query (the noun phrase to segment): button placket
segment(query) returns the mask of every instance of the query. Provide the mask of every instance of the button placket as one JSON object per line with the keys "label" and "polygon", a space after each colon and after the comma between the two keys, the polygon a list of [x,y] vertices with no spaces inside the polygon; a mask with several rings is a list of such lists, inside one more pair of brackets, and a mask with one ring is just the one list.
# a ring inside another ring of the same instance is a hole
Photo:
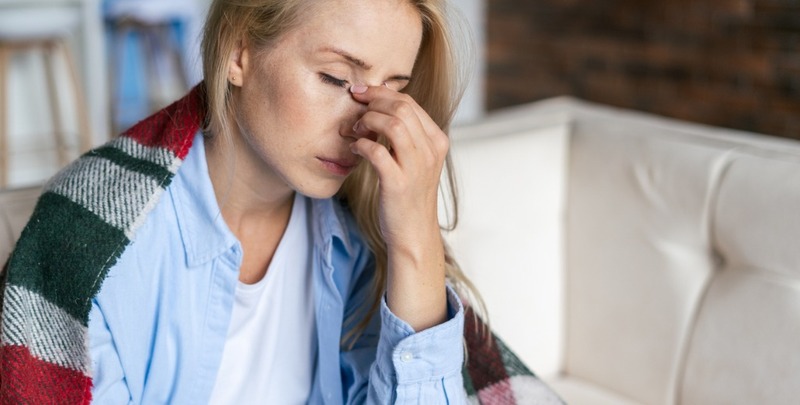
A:
{"label": "button placket", "polygon": [[400,355],[400,359],[401,361],[406,363],[411,362],[414,358],[413,353],[412,353],[409,351],[403,351]]}

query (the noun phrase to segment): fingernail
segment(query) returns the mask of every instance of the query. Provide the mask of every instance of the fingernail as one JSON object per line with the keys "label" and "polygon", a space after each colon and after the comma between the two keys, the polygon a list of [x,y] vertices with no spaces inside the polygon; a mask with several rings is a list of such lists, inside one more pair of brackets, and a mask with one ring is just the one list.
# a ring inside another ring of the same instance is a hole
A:
{"label": "fingernail", "polygon": [[353,131],[357,133],[360,126],[360,121],[358,121],[354,124],[353,129]]}
{"label": "fingernail", "polygon": [[351,143],[350,145],[350,149],[351,153],[358,155],[358,151],[355,146],[355,143]]}
{"label": "fingernail", "polygon": [[350,88],[351,93],[357,94],[361,94],[366,92],[368,88],[367,86],[363,85],[352,85]]}

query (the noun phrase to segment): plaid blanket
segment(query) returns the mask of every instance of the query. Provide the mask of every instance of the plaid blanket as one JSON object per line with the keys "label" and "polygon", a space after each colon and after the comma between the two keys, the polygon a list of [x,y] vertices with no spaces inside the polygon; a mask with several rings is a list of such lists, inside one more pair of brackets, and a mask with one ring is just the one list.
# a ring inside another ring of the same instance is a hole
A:
{"label": "plaid blanket", "polygon": [[[187,96],[139,123],[111,142],[87,153],[56,176],[46,185],[33,214],[3,271],[0,297],[2,301],[0,345],[0,404],[44,404],[49,403],[88,404],[91,400],[91,363],[87,347],[89,314],[92,299],[98,292],[107,273],[131,241],[134,234],[170,183],[191,146],[193,138],[205,119],[206,109],[204,88],[202,84],[191,91]],[[464,382],[471,402],[480,404],[561,403],[513,354],[501,341],[488,335],[477,317],[469,316],[465,330],[469,361],[464,368]]]}

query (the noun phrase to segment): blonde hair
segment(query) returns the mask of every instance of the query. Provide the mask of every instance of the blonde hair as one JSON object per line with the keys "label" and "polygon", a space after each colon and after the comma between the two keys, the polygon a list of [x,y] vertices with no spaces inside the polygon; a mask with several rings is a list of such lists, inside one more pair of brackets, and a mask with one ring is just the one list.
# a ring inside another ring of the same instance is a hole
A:
{"label": "blonde hair", "polygon": [[[228,79],[228,56],[239,46],[239,41],[243,40],[258,50],[267,48],[297,23],[303,12],[308,12],[308,0],[214,0],[209,11],[202,44],[203,65],[209,112],[208,117],[208,130],[216,136],[230,137],[229,128],[231,117],[235,117]],[[442,129],[447,133],[464,88],[466,73],[459,61],[460,49],[453,40],[452,29],[448,22],[453,20],[445,0],[402,0],[410,3],[420,14],[423,24],[423,36],[413,73],[414,78],[405,89]],[[337,196],[346,202],[375,258],[376,267],[370,308],[357,312],[346,323],[359,322],[343,342],[354,343],[378,309],[387,278],[387,247],[379,228],[378,213],[378,178],[370,164],[361,164],[345,181]],[[459,294],[477,307],[479,313],[484,314],[483,303],[475,288],[460,268],[445,243],[445,260],[446,276]],[[458,217],[456,184],[449,153],[444,164],[447,181],[441,188],[450,204],[448,208],[449,223],[444,230],[455,229]]]}

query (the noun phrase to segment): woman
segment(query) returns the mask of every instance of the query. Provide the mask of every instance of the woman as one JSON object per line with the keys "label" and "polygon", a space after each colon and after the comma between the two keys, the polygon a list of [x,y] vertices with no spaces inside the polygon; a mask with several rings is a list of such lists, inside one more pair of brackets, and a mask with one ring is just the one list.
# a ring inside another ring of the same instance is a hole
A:
{"label": "woman", "polygon": [[[74,332],[57,345],[62,353],[37,353],[37,342],[28,345],[34,357],[83,374],[66,378],[79,386],[92,369],[91,394],[97,403],[262,403],[465,402],[461,373],[463,313],[458,297],[444,283],[447,274],[455,283],[463,279],[442,245],[437,216],[437,190],[449,143],[445,132],[455,105],[454,66],[441,1],[380,0],[215,1],[210,10],[203,45],[205,82],[185,99],[138,125],[116,141],[85,156],[54,179],[40,201],[34,221],[54,230],[56,234],[30,226],[11,259],[6,301],[28,294],[22,302],[39,304],[49,324],[56,322]],[[19,270],[34,263],[59,263],[59,274],[42,270],[44,277],[62,287],[40,286]],[[35,248],[43,238],[59,253]],[[79,349],[88,336],[90,363]]]}
{"label": "woman", "polygon": [[442,0],[257,0],[251,1],[213,1],[203,41],[205,81],[186,97],[129,130],[119,138],[81,158],[49,183],[9,263],[3,308],[2,397],[19,402],[58,398],[67,402],[138,403],[462,403],[466,401],[462,378],[464,311],[447,278],[458,288],[469,285],[442,243],[437,216],[437,192],[448,149],[447,129],[459,94],[454,61]]}

